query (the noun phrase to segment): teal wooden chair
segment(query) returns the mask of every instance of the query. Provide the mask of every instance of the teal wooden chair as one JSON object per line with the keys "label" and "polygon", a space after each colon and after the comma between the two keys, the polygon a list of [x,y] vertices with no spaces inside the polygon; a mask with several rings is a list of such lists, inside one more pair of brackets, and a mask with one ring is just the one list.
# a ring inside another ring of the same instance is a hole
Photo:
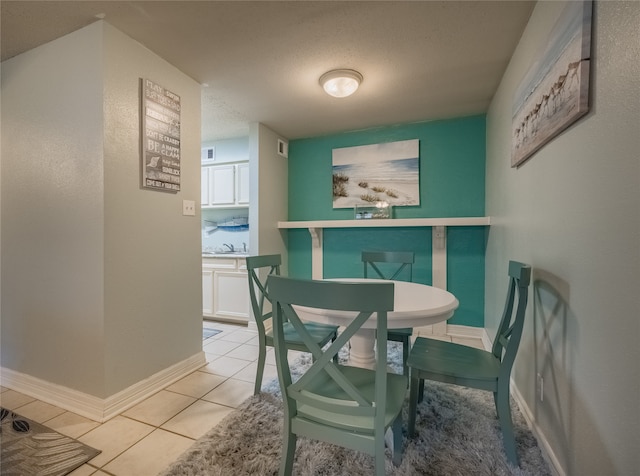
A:
{"label": "teal wooden chair", "polygon": [[[246,262],[248,273],[250,300],[259,336],[259,352],[257,364],[257,371],[254,390],[254,394],[260,393],[264,372],[267,346],[274,346],[272,327],[267,325],[271,322],[272,312],[270,305],[264,306],[269,302],[267,290],[267,277],[273,274],[280,275],[281,257],[278,253],[273,255],[266,255],[247,257]],[[306,327],[310,333],[314,342],[322,347],[337,338],[338,326],[310,323]],[[299,351],[310,352],[293,326],[288,323],[285,327],[285,338],[288,348]],[[267,274],[261,279],[261,270]]]}
{"label": "teal wooden chair", "polygon": [[[413,252],[391,251],[363,251],[361,257],[364,269],[364,277],[367,278],[371,277],[383,279],[412,281],[412,269],[415,258]],[[410,348],[410,339],[413,333],[413,328],[401,328],[388,330],[388,340],[402,343],[403,347],[403,373],[408,376],[407,360]]]}
{"label": "teal wooden chair", "polygon": [[[268,279],[270,294],[274,307],[274,319],[276,362],[284,403],[283,448],[280,470],[280,476],[289,476],[292,472],[297,435],[327,442],[373,455],[375,460],[375,475],[385,475],[385,432],[390,426],[393,431],[393,463],[400,465],[402,452],[402,405],[406,395],[407,376],[387,372],[387,313],[394,308],[394,283],[342,283],[327,281],[295,280],[271,275]],[[333,359],[341,348],[372,315],[377,315],[377,333],[378,359],[374,370],[337,364]],[[296,306],[301,306],[339,311],[354,311],[354,318],[331,345],[324,349],[315,343],[297,312]],[[285,326],[290,322],[299,333],[316,359],[297,381],[293,382],[286,353]]]}
{"label": "teal wooden chair", "polygon": [[[417,405],[424,390],[424,379],[434,380],[493,392],[497,415],[502,429],[504,447],[509,461],[517,466],[518,459],[511,415],[509,387],[511,370],[517,353],[522,333],[531,274],[530,266],[514,261],[509,261],[509,285],[505,307],[491,352],[453,343],[420,337],[414,342],[408,361],[411,377],[409,420],[408,429],[411,436],[415,435],[415,425]],[[517,297],[517,306],[514,306]]]}

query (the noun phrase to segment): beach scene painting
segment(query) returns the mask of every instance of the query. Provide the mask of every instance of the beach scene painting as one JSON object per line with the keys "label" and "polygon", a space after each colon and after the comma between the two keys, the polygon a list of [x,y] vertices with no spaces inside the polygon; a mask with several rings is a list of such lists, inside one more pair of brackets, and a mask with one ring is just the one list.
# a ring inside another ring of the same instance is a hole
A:
{"label": "beach scene painting", "polygon": [[589,81],[591,42],[592,0],[567,2],[551,32],[547,43],[543,51],[524,77],[514,96],[512,123],[512,143],[511,166],[517,167],[573,123],[589,111]]}
{"label": "beach scene painting", "polygon": [[419,169],[419,139],[334,149],[332,155],[333,189],[333,208],[353,208],[357,206],[376,206],[385,202],[393,206],[414,206],[420,204]]}

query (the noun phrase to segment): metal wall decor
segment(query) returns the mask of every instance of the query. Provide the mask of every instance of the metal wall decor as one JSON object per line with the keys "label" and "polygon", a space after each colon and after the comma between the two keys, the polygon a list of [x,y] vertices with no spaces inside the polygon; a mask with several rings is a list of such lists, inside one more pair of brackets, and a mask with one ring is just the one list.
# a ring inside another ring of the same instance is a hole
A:
{"label": "metal wall decor", "polygon": [[180,188],[180,117],[181,111],[180,96],[147,79],[141,79],[141,141],[142,145],[141,158],[141,184],[143,188],[172,192],[178,192]]}

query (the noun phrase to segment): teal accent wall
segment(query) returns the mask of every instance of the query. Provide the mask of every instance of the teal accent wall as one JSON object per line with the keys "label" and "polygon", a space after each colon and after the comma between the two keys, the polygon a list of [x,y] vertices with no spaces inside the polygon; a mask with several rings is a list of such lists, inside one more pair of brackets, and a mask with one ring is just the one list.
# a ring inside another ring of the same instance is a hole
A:
{"label": "teal accent wall", "polygon": [[[338,148],[414,139],[420,140],[420,206],[394,207],[394,218],[466,217],[485,216],[485,115],[391,126],[322,137],[294,140],[289,142],[289,221],[354,219],[354,209],[332,209],[332,149]],[[396,228],[336,228],[324,230],[324,277],[361,277],[363,270],[359,255],[363,249],[409,251],[415,251],[414,281],[431,285],[431,227],[400,227]],[[460,300],[460,307],[448,323],[479,327],[484,327],[484,262],[487,227],[448,227],[448,289]],[[288,231],[289,274],[294,277],[311,278],[311,238],[307,229],[293,229]]]}

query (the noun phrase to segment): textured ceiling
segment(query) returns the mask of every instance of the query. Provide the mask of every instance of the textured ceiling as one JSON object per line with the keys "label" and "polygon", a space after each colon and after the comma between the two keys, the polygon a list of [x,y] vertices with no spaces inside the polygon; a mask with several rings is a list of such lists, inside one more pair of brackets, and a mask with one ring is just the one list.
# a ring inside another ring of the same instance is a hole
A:
{"label": "textured ceiling", "polygon": [[[203,85],[202,94],[202,137],[204,141],[247,135],[250,122],[260,122],[289,139],[317,136],[384,125],[462,116],[485,112],[536,2],[522,1],[257,1],[15,1],[1,0],[1,52],[3,61],[89,24],[104,16],[104,20],[136,40]],[[337,68],[356,69],[364,75],[364,81],[355,95],[341,100],[327,96],[317,82],[324,72]]]}

